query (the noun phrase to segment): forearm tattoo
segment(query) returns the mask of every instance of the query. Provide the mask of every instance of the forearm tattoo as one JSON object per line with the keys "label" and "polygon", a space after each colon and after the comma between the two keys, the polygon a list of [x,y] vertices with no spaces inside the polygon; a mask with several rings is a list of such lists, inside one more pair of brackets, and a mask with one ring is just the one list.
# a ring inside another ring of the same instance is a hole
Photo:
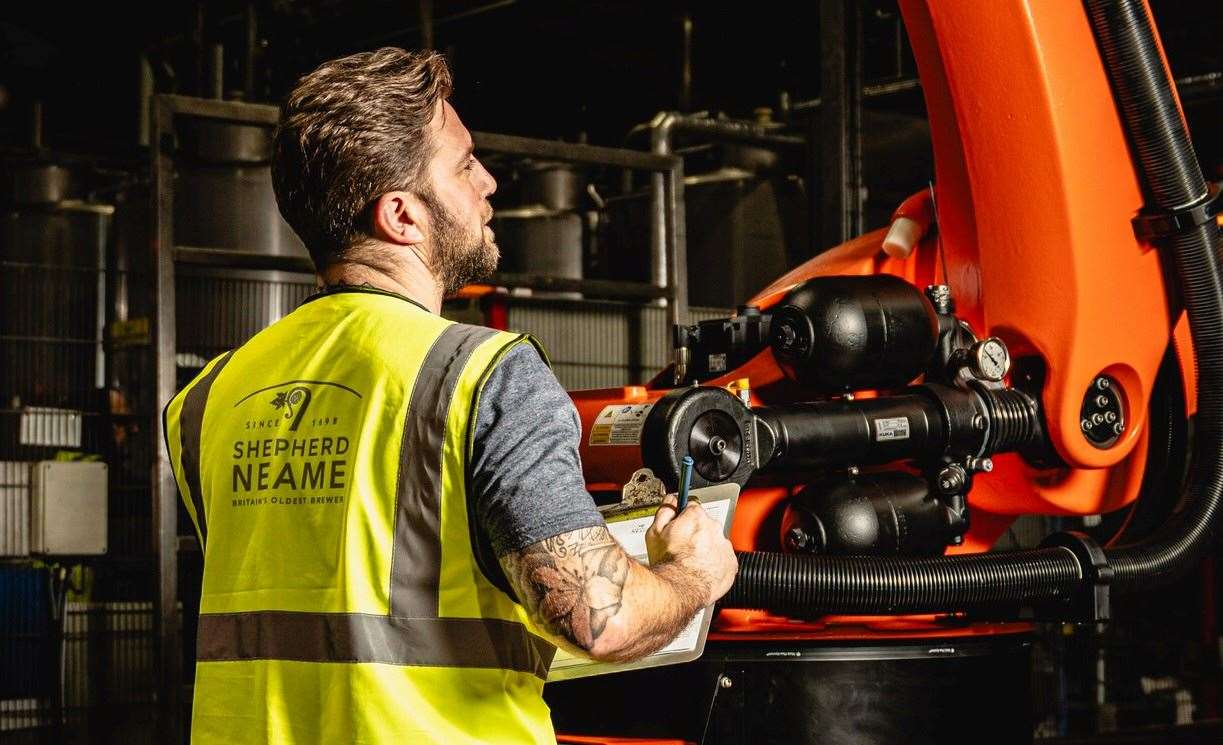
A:
{"label": "forearm tattoo", "polygon": [[536,620],[549,632],[567,639],[584,650],[590,650],[606,628],[608,623],[620,610],[631,561],[611,536],[605,525],[574,531],[548,539],[503,558],[507,572],[524,605]]}

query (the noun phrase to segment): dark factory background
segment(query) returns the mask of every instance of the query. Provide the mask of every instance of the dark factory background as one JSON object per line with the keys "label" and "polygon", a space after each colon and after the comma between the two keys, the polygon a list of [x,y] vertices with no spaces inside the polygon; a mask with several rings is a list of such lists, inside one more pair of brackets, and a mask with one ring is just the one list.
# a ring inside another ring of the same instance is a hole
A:
{"label": "dark factory background", "polygon": [[[456,76],[455,105],[469,128],[489,135],[476,142],[501,186],[493,200],[504,257],[497,293],[466,292],[446,303],[448,316],[533,332],[550,348],[559,379],[569,388],[622,385],[647,379],[664,367],[675,307],[693,321],[724,316],[769,281],[823,249],[887,223],[895,205],[933,180],[929,130],[912,54],[894,1],[795,3],[459,0],[381,1],[265,0],[258,2],[162,2],[117,10],[114,4],[8,2],[0,12],[0,536],[0,743],[169,743],[189,714],[200,553],[165,473],[156,464],[155,418],[161,404],[206,362],[294,308],[314,287],[304,249],[275,213],[266,164],[271,110],[302,73],[333,57],[386,45],[443,50]],[[1034,645],[1032,730],[1053,743],[1138,727],[1161,727],[1220,717],[1219,583],[1211,563],[1138,607],[1120,606],[1110,627],[1042,626]],[[1223,3],[1151,0],[1205,175],[1223,181]],[[1028,546],[1059,527],[1115,528],[1115,515],[1092,519],[1023,518],[1001,547]],[[64,521],[93,520],[92,530],[55,531],[53,505],[39,501],[63,477],[85,494]],[[681,154],[683,178],[660,168],[649,152]],[[687,273],[675,254],[674,218],[686,229]],[[149,251],[173,246],[173,258],[158,263]],[[48,547],[61,540],[86,547],[57,553]],[[42,463],[73,463],[67,472]]]}

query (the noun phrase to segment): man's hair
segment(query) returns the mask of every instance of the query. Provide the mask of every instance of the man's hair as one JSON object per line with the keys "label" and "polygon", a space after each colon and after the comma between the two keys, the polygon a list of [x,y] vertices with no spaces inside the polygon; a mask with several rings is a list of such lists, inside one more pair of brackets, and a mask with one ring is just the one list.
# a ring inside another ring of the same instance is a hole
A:
{"label": "man's hair", "polygon": [[271,167],[274,189],[281,214],[306,245],[319,272],[369,235],[368,210],[379,196],[393,190],[427,191],[427,185],[417,183],[434,150],[428,127],[438,103],[450,96],[452,78],[443,56],[433,52],[412,53],[396,48],[384,48],[329,61],[302,78],[285,100],[275,134]]}

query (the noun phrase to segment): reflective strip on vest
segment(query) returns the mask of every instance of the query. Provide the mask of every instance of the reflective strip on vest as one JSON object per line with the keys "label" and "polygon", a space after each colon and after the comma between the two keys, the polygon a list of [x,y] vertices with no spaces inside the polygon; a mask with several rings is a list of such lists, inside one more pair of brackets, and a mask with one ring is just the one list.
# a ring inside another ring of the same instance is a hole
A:
{"label": "reflective strip on vest", "polygon": [[545,680],[555,648],[529,633],[520,624],[496,619],[434,618],[405,618],[364,614],[338,614],[265,611],[227,614],[204,614],[200,616],[197,657],[200,662],[269,659],[327,663],[337,662],[446,667],[493,667],[529,673]]}
{"label": "reflective strip on vest", "polygon": [[457,381],[474,349],[497,332],[487,328],[456,324],[446,328],[433,344],[417,377],[411,396],[401,447],[391,572],[390,616],[436,618],[438,614],[438,591],[441,558],[440,525],[442,451],[447,417]]}
{"label": "reflective strip on vest", "polygon": [[226,352],[216,362],[188,392],[184,398],[180,417],[181,451],[182,465],[194,511],[202,548],[207,536],[207,527],[201,486],[199,457],[201,445],[201,433],[205,406],[213,383],[231,357],[231,353]]}

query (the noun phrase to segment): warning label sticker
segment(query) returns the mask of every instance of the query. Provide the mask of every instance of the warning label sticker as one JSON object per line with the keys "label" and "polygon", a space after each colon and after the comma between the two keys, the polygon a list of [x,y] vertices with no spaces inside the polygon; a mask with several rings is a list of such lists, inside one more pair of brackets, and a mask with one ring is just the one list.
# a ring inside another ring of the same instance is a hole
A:
{"label": "warning label sticker", "polygon": [[637,404],[633,405],[616,405],[604,407],[596,418],[590,433],[589,446],[622,445],[636,445],[640,443],[644,423],[653,404]]}
{"label": "warning label sticker", "polygon": [[896,418],[881,418],[873,420],[875,427],[876,435],[875,437],[876,441],[900,440],[908,439],[910,435],[909,420],[905,417],[900,417]]}

